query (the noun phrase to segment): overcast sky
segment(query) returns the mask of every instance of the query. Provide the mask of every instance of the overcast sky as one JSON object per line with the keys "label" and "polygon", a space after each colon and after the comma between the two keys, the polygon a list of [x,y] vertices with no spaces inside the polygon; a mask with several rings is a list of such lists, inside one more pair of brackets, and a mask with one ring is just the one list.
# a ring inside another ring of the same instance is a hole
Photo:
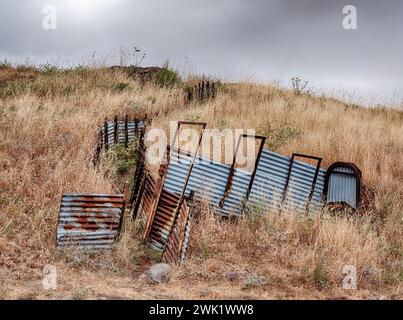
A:
{"label": "overcast sky", "polygon": [[[309,81],[310,86],[318,90],[346,90],[360,96],[377,96],[383,99],[397,101],[403,96],[403,0],[377,1],[373,0],[145,0],[1,0],[0,5],[0,59],[6,58],[20,62],[28,58],[35,63],[53,62],[62,65],[84,63],[94,50],[110,64],[117,64],[119,60],[119,46],[129,47],[138,46],[146,52],[147,56],[142,65],[159,65],[168,59],[176,66],[195,72],[216,75],[228,80],[249,79],[265,82],[278,81],[288,87],[291,77],[298,76]],[[342,22],[344,17],[343,6],[353,4],[357,9],[358,30],[344,30]],[[57,30],[47,30],[43,29],[43,8],[47,5],[53,5],[57,10]]]}

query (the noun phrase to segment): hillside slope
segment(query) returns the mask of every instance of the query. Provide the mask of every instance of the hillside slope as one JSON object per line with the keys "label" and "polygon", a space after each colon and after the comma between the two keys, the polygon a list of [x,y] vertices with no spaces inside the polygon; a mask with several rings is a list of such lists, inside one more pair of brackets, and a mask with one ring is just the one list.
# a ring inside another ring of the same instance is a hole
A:
{"label": "hillside slope", "polygon": [[[403,111],[384,108],[371,109],[343,103],[334,99],[306,94],[299,95],[272,85],[241,83],[224,85],[214,101],[184,105],[183,87],[164,88],[150,83],[142,84],[120,71],[80,69],[61,71],[53,69],[32,72],[35,76],[18,76],[18,70],[0,69],[6,79],[0,87],[0,298],[223,298],[402,298],[400,287],[403,278],[403,229],[402,220],[403,198]],[[151,286],[146,283],[140,274],[157,258],[137,239],[135,223],[127,219],[122,240],[114,252],[88,257],[56,254],[54,244],[59,202],[63,192],[105,193],[122,191],[122,181],[130,177],[130,171],[123,173],[113,169],[116,163],[105,160],[98,170],[90,164],[96,141],[95,129],[103,123],[105,117],[112,118],[115,114],[138,116],[149,115],[152,119],[152,126],[168,129],[169,121],[183,120],[206,121],[210,128],[252,128],[269,138],[266,147],[285,155],[297,152],[321,156],[326,166],[336,161],[354,162],[362,170],[365,183],[375,191],[375,208],[363,216],[348,218],[325,215],[312,219],[287,213],[280,217],[274,213],[232,221],[221,221],[205,208],[200,208],[194,228],[188,258],[183,266],[175,268],[172,281],[165,285]],[[43,267],[47,264],[55,265],[58,270],[58,290],[44,291],[41,285]],[[343,290],[343,265],[354,265],[358,272],[358,290]],[[259,276],[267,280],[259,284]]]}

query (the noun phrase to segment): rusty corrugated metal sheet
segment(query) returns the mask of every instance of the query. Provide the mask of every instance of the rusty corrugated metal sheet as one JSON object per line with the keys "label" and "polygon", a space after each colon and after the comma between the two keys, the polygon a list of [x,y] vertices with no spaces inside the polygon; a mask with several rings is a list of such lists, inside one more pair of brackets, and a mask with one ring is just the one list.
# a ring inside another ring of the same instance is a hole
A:
{"label": "rusty corrugated metal sheet", "polygon": [[171,193],[165,190],[162,190],[153,220],[151,225],[151,229],[149,241],[153,248],[160,251],[164,249],[167,244],[169,236],[174,225],[175,219],[175,210],[178,204],[180,199],[178,195],[171,194]]}
{"label": "rusty corrugated metal sheet", "polygon": [[142,177],[139,190],[139,195],[138,195],[136,204],[134,206],[134,216],[138,216],[142,231],[143,235],[144,234],[147,222],[152,212],[153,205],[155,201],[154,196],[154,191],[156,187],[156,181],[154,177],[150,174],[148,170],[145,170]]}
{"label": "rusty corrugated metal sheet", "polygon": [[148,240],[153,230],[154,224],[154,223],[156,216],[158,213],[158,206],[160,202],[161,197],[163,193],[163,185],[166,172],[166,166],[162,165],[161,165],[159,173],[159,176],[155,183],[154,189],[152,191],[152,201],[151,205],[147,214],[147,218],[144,230],[143,237],[144,240]]}
{"label": "rusty corrugated metal sheet", "polygon": [[[138,203],[133,205],[134,215],[138,217],[141,224],[143,239],[148,240],[150,244],[155,250],[162,251],[165,249],[172,230],[175,225],[175,220],[176,209],[180,201],[180,196],[169,192],[163,189],[163,184],[167,169],[167,165],[161,165],[159,172],[160,176],[157,180],[151,175],[148,169],[145,169],[140,184],[139,193],[137,197]],[[187,242],[189,238],[189,226],[187,232],[183,231],[183,242],[186,244],[179,249],[186,253]],[[184,203],[179,211],[189,208],[184,199]]]}
{"label": "rusty corrugated metal sheet", "polygon": [[[212,208],[222,215],[241,215],[245,208],[269,211],[287,209],[297,212],[309,212],[316,213],[324,206],[324,190],[326,170],[320,168],[321,158],[300,154],[294,154],[290,158],[262,149],[266,138],[257,136],[261,141],[257,162],[252,173],[223,164],[190,152],[168,147],[167,152],[168,165],[162,165],[160,169],[160,178],[152,183],[148,192],[144,193],[140,187],[137,198],[146,205],[140,205],[140,210],[146,211],[140,216],[146,216],[147,220],[145,228],[144,238],[149,240],[154,248],[168,253],[166,259],[185,255],[190,233],[190,219],[185,223],[178,215],[178,206],[183,200],[182,196],[188,197],[194,192],[195,199],[207,201]],[[303,161],[296,161],[298,157],[313,160],[317,162],[316,166]],[[329,182],[331,187],[334,183],[330,177]],[[346,190],[348,194],[352,191]]]}
{"label": "rusty corrugated metal sheet", "polygon": [[66,194],[62,196],[57,229],[57,247],[75,246],[80,248],[95,249],[106,249],[110,248],[116,240],[119,234],[125,205],[124,194],[113,195],[103,194]]}
{"label": "rusty corrugated metal sheet", "polygon": [[163,253],[162,260],[168,263],[173,263],[182,262],[185,257],[189,239],[190,229],[190,209],[185,199],[180,208],[174,225],[170,233]]}

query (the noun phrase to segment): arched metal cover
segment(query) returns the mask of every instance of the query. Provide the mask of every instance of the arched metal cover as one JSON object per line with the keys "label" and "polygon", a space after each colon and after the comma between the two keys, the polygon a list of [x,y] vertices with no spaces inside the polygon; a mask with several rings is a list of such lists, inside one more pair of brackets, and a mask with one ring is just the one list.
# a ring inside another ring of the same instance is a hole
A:
{"label": "arched metal cover", "polygon": [[345,204],[357,210],[360,204],[361,186],[361,172],[355,164],[344,162],[336,162],[329,167],[326,173],[324,191],[324,197],[327,204]]}

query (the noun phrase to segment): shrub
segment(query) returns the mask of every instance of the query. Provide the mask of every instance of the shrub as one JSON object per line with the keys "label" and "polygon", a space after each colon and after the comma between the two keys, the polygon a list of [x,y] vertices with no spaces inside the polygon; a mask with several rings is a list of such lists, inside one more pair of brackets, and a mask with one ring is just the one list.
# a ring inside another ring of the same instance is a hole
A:
{"label": "shrub", "polygon": [[124,90],[129,87],[129,83],[128,83],[120,82],[122,83],[117,83],[113,88],[114,91],[116,91],[120,92]]}
{"label": "shrub", "polygon": [[172,88],[176,85],[180,84],[181,80],[180,77],[177,72],[173,70],[170,68],[168,63],[166,63],[159,72],[156,77],[156,83],[161,87]]}
{"label": "shrub", "polygon": [[260,130],[263,135],[270,139],[267,140],[268,148],[275,151],[293,139],[299,136],[300,131],[294,127],[290,126],[291,125],[275,126],[268,123],[264,128]]}

